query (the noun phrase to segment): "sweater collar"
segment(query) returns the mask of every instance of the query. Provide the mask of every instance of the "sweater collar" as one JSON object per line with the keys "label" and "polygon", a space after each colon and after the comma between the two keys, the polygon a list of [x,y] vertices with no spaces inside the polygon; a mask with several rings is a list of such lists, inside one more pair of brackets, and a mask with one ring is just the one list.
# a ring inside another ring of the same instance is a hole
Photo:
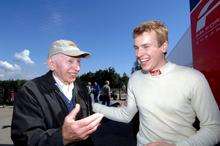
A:
{"label": "sweater collar", "polygon": [[171,62],[167,62],[165,65],[160,68],[161,74],[165,74],[169,72],[173,65]]}
{"label": "sweater collar", "polygon": [[146,72],[142,71],[142,73],[146,74],[148,76],[152,77],[156,78],[154,77],[159,77],[164,75],[170,72],[174,66],[174,64],[168,61],[166,64],[159,69],[161,73],[160,74],[160,75],[153,76],[148,72]]}

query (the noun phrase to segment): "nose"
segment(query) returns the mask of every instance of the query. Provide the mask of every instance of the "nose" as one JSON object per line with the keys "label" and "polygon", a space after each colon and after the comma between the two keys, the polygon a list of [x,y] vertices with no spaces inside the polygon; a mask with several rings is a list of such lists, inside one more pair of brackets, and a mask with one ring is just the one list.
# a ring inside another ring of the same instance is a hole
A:
{"label": "nose", "polygon": [[143,49],[142,48],[138,48],[137,50],[136,48],[136,57],[139,58],[143,55]]}
{"label": "nose", "polygon": [[75,71],[79,72],[80,70],[80,64],[79,63],[74,66]]}

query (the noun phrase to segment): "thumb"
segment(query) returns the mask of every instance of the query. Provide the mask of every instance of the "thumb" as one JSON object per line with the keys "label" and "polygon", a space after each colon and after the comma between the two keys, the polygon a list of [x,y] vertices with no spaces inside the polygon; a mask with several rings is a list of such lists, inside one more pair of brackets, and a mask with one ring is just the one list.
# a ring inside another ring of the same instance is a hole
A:
{"label": "thumb", "polygon": [[69,113],[68,117],[75,120],[75,118],[77,114],[80,110],[80,105],[78,104],[76,104],[74,109]]}

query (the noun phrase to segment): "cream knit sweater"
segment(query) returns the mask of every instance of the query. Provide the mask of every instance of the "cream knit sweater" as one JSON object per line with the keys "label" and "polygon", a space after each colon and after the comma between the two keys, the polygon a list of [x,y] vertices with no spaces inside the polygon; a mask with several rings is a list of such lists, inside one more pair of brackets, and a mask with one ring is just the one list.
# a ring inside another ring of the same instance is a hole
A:
{"label": "cream knit sweater", "polygon": [[[113,120],[127,123],[131,120],[137,111],[139,111],[140,124],[139,131],[137,135],[137,145],[142,146],[148,143],[160,140],[164,140],[171,143],[174,143],[178,146],[212,146],[220,140],[220,114],[219,110],[209,86],[204,76],[198,71],[191,68],[180,66],[169,62],[161,68],[162,75],[152,76],[149,74],[144,74],[140,71],[133,73],[129,80],[128,89],[127,106],[118,108],[114,107],[107,107],[103,105],[95,103],[93,105],[93,110],[96,112],[102,113],[108,118]],[[200,121],[200,130],[196,131],[192,125],[195,119],[196,115]]]}

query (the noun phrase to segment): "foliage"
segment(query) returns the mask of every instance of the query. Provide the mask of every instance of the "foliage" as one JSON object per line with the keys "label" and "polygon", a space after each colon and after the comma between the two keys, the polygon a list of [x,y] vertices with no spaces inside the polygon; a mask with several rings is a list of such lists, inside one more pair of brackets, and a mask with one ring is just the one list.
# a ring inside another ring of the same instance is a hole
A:
{"label": "foliage", "polygon": [[27,81],[25,80],[3,80],[5,81],[0,81],[0,87],[8,90],[14,90],[15,92]]}
{"label": "foliage", "polygon": [[92,83],[97,82],[102,87],[107,79],[110,83],[111,88],[121,88],[122,86],[123,85],[127,85],[128,80],[128,76],[124,73],[122,77],[116,72],[114,68],[110,67],[107,69],[101,70],[101,69],[95,72],[96,73],[89,72],[84,74],[79,77],[84,83],[90,82]]}
{"label": "foliage", "polygon": [[0,104],[2,103],[6,103],[6,104],[10,102],[11,95],[12,93],[16,93],[19,88],[21,88],[21,86],[27,81],[25,80],[3,80],[5,81],[0,81]]}
{"label": "foliage", "polygon": [[133,68],[132,66],[131,73],[132,73],[136,71],[141,69],[141,67],[137,59],[134,63]]}
{"label": "foliage", "polygon": [[[123,85],[127,86],[128,80],[129,78],[127,74],[125,73],[121,76],[117,73],[113,67],[109,67],[109,68],[102,70],[101,69],[95,72],[96,73],[89,72],[79,76],[80,80],[86,85],[89,82],[93,83],[96,82],[102,87],[104,84],[107,79],[110,83],[110,87],[113,88],[121,89]],[[6,102],[10,96],[12,90],[15,94],[20,87],[27,81],[25,80],[6,80],[4,81],[0,81],[0,99],[5,101],[2,102]]]}

